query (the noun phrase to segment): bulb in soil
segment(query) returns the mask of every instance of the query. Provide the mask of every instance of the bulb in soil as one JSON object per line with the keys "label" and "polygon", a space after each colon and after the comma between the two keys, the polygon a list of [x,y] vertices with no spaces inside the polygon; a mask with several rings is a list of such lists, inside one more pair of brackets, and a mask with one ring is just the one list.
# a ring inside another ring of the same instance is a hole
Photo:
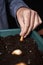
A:
{"label": "bulb in soil", "polygon": [[20,39],[21,43],[23,40],[23,36],[21,36]]}
{"label": "bulb in soil", "polygon": [[15,65],[28,65],[22,62]]}
{"label": "bulb in soil", "polygon": [[13,55],[21,55],[22,53],[23,52],[19,49],[17,49],[13,51],[12,54]]}

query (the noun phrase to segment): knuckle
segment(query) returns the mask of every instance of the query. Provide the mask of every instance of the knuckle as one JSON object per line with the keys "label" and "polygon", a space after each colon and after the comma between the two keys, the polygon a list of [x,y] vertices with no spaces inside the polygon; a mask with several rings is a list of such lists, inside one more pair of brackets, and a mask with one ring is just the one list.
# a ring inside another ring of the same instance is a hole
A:
{"label": "knuckle", "polygon": [[27,12],[29,15],[31,10],[29,9],[28,9]]}
{"label": "knuckle", "polygon": [[35,15],[37,15],[37,13],[38,12],[34,11]]}
{"label": "knuckle", "polygon": [[35,10],[31,10],[32,13],[37,14],[38,14]]}

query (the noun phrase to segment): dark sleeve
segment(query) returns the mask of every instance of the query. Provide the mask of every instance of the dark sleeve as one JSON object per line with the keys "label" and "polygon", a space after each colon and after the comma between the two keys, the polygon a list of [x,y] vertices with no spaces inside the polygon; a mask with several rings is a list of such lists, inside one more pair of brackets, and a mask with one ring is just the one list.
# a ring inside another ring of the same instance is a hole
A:
{"label": "dark sleeve", "polygon": [[9,5],[10,7],[10,11],[12,15],[12,16],[16,18],[16,13],[19,8],[24,7],[28,7],[24,2],[23,0],[8,0]]}

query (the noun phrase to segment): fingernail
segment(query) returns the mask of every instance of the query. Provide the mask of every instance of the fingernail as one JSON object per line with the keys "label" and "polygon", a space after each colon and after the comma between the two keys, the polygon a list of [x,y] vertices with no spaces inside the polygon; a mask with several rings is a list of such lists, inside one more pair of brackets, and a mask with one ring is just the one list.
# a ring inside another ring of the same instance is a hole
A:
{"label": "fingernail", "polygon": [[20,35],[21,36],[23,36],[23,32],[21,30]]}
{"label": "fingernail", "polygon": [[26,38],[28,36],[26,35],[23,37]]}
{"label": "fingernail", "polygon": [[21,37],[21,32],[20,35]]}

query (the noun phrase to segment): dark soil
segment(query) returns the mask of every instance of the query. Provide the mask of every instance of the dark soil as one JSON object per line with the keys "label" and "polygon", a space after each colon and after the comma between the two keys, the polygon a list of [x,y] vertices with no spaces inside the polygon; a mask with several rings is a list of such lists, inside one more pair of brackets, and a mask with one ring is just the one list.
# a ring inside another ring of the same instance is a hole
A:
{"label": "dark soil", "polygon": [[[43,65],[43,53],[42,53],[38,50],[38,46],[35,40],[31,38],[25,38],[21,43],[20,38],[20,36],[18,35],[14,35],[16,36],[9,36],[2,38],[4,37],[0,37],[0,65],[16,65],[18,63],[22,62],[26,64],[27,65]],[[12,55],[11,53],[15,50],[17,49],[20,49],[22,52],[22,54],[18,56],[16,55]]]}

